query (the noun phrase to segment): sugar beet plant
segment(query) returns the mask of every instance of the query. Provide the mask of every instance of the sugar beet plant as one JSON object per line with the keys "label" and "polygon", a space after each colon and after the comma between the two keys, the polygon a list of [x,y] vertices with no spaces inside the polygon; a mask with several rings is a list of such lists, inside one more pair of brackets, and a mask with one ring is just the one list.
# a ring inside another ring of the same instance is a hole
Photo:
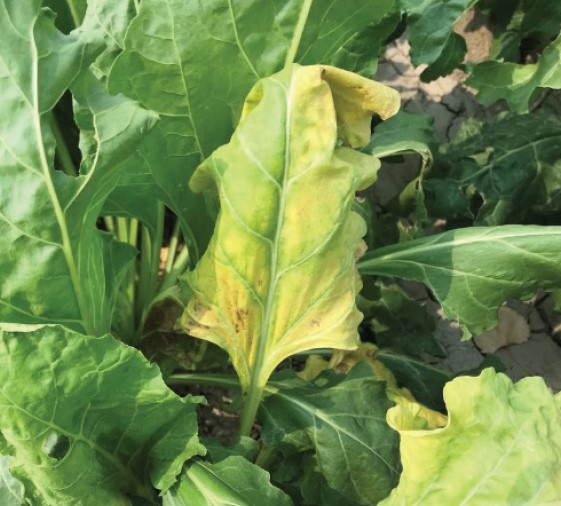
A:
{"label": "sugar beet plant", "polygon": [[[367,72],[376,60],[379,44],[369,53],[362,33],[389,34],[395,18],[394,1],[210,1],[177,0],[0,2],[0,503],[3,505],[382,505],[555,504],[561,497],[560,398],[551,394],[540,378],[516,383],[488,368],[477,377],[453,378],[395,350],[409,353],[437,349],[405,320],[391,350],[360,342],[357,297],[364,282],[379,299],[368,302],[366,294],[358,297],[362,311],[376,316],[381,343],[383,320],[397,306],[414,309],[392,277],[425,282],[443,306],[445,314],[460,321],[466,338],[496,324],[498,308],[506,299],[531,296],[537,289],[558,287],[561,281],[559,228],[534,226],[473,227],[422,238],[422,225],[426,219],[421,182],[431,157],[424,138],[424,120],[399,113],[398,93],[348,70]],[[414,150],[425,158],[419,176],[403,192],[395,207],[397,215],[413,209],[418,226],[402,231],[401,242],[380,247],[385,241],[370,207],[355,198],[356,192],[375,183],[383,157]],[[225,447],[224,442],[198,437],[196,407],[206,401],[187,393],[191,384],[228,388],[239,393],[239,436]],[[285,359],[311,355],[297,374],[290,367],[277,370]],[[384,120],[371,138],[371,116]]]}

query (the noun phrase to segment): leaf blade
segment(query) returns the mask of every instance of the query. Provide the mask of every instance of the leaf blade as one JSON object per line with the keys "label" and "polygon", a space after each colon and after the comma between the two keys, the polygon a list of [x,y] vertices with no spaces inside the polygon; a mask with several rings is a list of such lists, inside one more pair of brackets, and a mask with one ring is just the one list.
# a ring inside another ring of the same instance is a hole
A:
{"label": "leaf blade", "polygon": [[186,3],[181,0],[144,0],[140,5],[139,14],[131,23],[124,42],[124,51],[118,56],[109,73],[108,86],[112,93],[122,93],[160,115],[158,134],[151,137],[142,151],[161,197],[181,219],[185,235],[191,239],[191,256],[193,265],[207,247],[214,224],[213,204],[189,189],[186,182],[199,164],[217,148],[228,141],[241,115],[244,98],[258,80],[282,69],[290,50],[298,63],[332,63],[335,52],[354,34],[371,22],[376,22],[391,8],[392,0],[379,1],[376,9],[363,0],[333,0],[327,10],[321,2],[304,2],[297,0],[274,2],[227,0],[211,0],[200,3]]}
{"label": "leaf blade", "polygon": [[379,249],[366,255],[359,263],[359,270],[364,273],[399,277],[426,283],[434,293],[449,318],[458,318],[466,335],[479,333],[496,325],[499,306],[508,299],[531,297],[538,288],[551,288],[557,286],[561,275],[557,242],[561,234],[561,227],[517,226],[513,225],[498,227],[477,227],[455,230],[433,236]]}
{"label": "leaf blade", "polygon": [[[183,316],[182,325],[191,334],[218,344],[229,352],[244,389],[254,380],[262,388],[271,372],[282,359],[296,352],[315,347],[355,347],[356,329],[360,316],[353,304],[359,281],[354,270],[354,252],[348,248],[348,243],[355,244],[358,252],[365,225],[351,210],[355,190],[372,182],[379,164],[376,160],[346,147],[334,148],[338,134],[347,146],[366,143],[369,136],[368,120],[371,110],[377,110],[383,118],[396,111],[399,99],[394,91],[335,68],[294,66],[259,83],[248,97],[241,123],[229,144],[219,149],[197,170],[190,183],[193,189],[199,191],[217,186],[222,205],[211,247],[188,279],[194,293]],[[246,263],[243,251],[253,251],[255,260]],[[309,191],[317,184],[322,188],[321,195]],[[301,213],[303,201],[307,207],[307,215]],[[324,280],[317,284],[308,283],[310,279]],[[267,138],[260,134],[268,128]],[[321,130],[310,126],[322,124]],[[330,174],[329,182],[323,175]]]}
{"label": "leaf blade", "polygon": [[[95,120],[94,135],[99,142],[91,145],[91,163],[79,177],[72,177],[54,170],[55,141],[51,123],[52,110],[64,92],[71,86],[80,87],[76,78],[93,59],[99,50],[97,35],[79,31],[64,35],[54,28],[53,12],[40,8],[40,2],[28,2],[24,10],[2,1],[0,5],[2,41],[0,52],[0,78],[6,85],[7,100],[2,101],[0,127],[0,159],[2,185],[5,189],[0,204],[0,227],[7,240],[0,245],[0,270],[5,277],[0,294],[0,312],[3,321],[17,323],[63,323],[75,329],[99,335],[109,330],[115,287],[124,266],[131,258],[131,253],[95,229],[95,224],[103,200],[117,182],[116,162],[118,157],[126,157],[142,135],[140,128],[149,129],[155,124],[155,116],[122,97],[109,104],[97,94],[79,98],[87,101]],[[21,56],[17,61],[10,56],[16,49]],[[122,109],[110,111],[118,100]],[[18,250],[30,251],[29,255],[18,255]],[[128,129],[127,117],[135,128]],[[101,269],[102,273],[92,276],[92,272]]]}
{"label": "leaf blade", "polygon": [[[73,504],[78,501],[85,505],[93,505],[105,500],[112,504],[128,504],[124,493],[131,493],[151,499],[150,478],[156,487],[165,490],[173,483],[185,460],[204,451],[196,437],[195,403],[190,399],[182,400],[166,388],[157,368],[151,365],[134,349],[120,343],[109,336],[94,338],[75,333],[58,326],[19,330],[1,330],[0,356],[3,389],[2,398],[1,427],[8,451],[12,455],[11,472],[24,485],[26,498],[32,505]],[[56,455],[51,444],[52,440],[66,445],[62,455]],[[29,377],[35,377],[37,382],[28,382]]]}
{"label": "leaf blade", "polygon": [[386,411],[391,404],[386,395],[386,384],[376,378],[369,367],[363,364],[354,368],[348,375],[339,375],[331,371],[324,372],[311,383],[287,374],[283,379],[274,378],[267,386],[261,409],[263,424],[263,440],[287,456],[311,451],[317,458],[317,471],[325,480],[326,494],[330,490],[335,490],[351,504],[374,505],[388,494],[397,479],[399,464],[395,457],[396,443],[395,435],[386,424],[384,419]]}
{"label": "leaf blade", "polygon": [[544,88],[561,89],[561,34],[551,44],[546,47],[536,63],[525,65],[507,62],[489,61],[476,65],[467,83],[479,90],[477,97],[484,105],[490,105],[501,99],[506,99],[511,110],[518,113],[528,113],[532,100],[538,90]]}
{"label": "leaf blade", "polygon": [[492,503],[537,505],[557,502],[561,492],[559,487],[561,443],[558,401],[548,390],[541,378],[527,378],[514,385],[505,375],[487,369],[477,378],[460,377],[446,385],[444,395],[450,416],[447,426],[436,430],[425,430],[416,423],[415,405],[392,408],[388,414],[389,423],[400,432],[402,460],[404,469],[400,483],[388,499],[379,503],[384,506],[408,504],[477,504]]}
{"label": "leaf blade", "polygon": [[252,464],[243,457],[231,456],[214,465],[201,461],[195,461],[187,467],[181,477],[180,483],[164,496],[164,506],[205,506],[209,504],[217,506],[252,506],[256,504],[265,504],[273,506],[289,506],[293,503],[285,494],[270,483],[268,473],[257,466]]}
{"label": "leaf blade", "polygon": [[[558,147],[561,136],[561,122],[553,115],[545,111],[526,115],[509,114],[496,122],[482,125],[466,139],[459,139],[446,146],[436,160],[435,169],[425,184],[429,208],[434,216],[454,220],[458,215],[470,216],[476,197],[484,199],[476,215],[476,224],[497,225],[508,223],[533,223],[557,213],[561,205],[557,196],[560,186],[557,167],[561,162],[561,153]],[[458,201],[449,195],[460,195],[464,205],[458,205]]]}

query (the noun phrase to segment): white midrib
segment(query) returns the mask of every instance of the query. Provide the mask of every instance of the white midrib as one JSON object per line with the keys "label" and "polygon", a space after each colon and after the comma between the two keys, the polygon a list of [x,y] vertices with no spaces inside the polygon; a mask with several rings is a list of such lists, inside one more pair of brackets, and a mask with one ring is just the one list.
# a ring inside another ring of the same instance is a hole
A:
{"label": "white midrib", "polygon": [[14,489],[10,484],[7,478],[8,475],[5,471],[4,466],[0,467],[0,475],[1,481],[3,485],[3,488],[9,492],[11,496],[13,496],[18,502],[22,500],[21,499],[18,494],[14,491]]}
{"label": "white midrib", "polygon": [[[204,464],[194,461],[193,463],[186,472],[187,475],[204,497],[210,506],[239,506],[242,502],[231,502],[228,498],[220,497],[213,492],[199,475],[201,473],[209,474],[225,488],[233,496],[235,496],[235,501],[243,501],[243,498],[239,496],[239,492],[221,477]],[[228,503],[224,501],[228,499]]]}
{"label": "white midrib", "polygon": [[259,383],[264,381],[260,378],[267,347],[267,340],[269,329],[269,325],[276,291],[278,264],[279,248],[286,203],[286,187],[289,179],[288,175],[290,163],[290,141],[292,88],[294,79],[294,74],[292,74],[288,90],[286,90],[286,101],[287,105],[286,109],[285,132],[284,169],[283,178],[280,194],[280,201],[274,240],[272,246],[270,276],[270,280],[261,330],[251,377],[250,390],[257,386],[263,387]]}
{"label": "white midrib", "polygon": [[64,213],[61,206],[52,180],[48,162],[43,143],[43,137],[41,125],[41,114],[39,110],[38,71],[39,57],[32,27],[30,33],[31,48],[33,56],[32,73],[32,95],[33,119],[37,147],[39,154],[43,175],[61,233],[62,241],[62,249],[69,269],[70,275],[77,300],[85,331],[89,334],[95,334],[95,329],[93,323],[89,321],[89,316],[85,299],[81,287],[80,279],[72,251],[70,239]]}
{"label": "white midrib", "polygon": [[[534,236],[540,237],[546,235],[560,235],[561,231],[549,231],[541,230],[536,232],[528,231],[519,231],[511,233],[507,232],[495,235],[488,233],[481,237],[468,237],[464,239],[455,239],[439,242],[435,242],[415,248],[415,254],[429,252],[440,249],[450,249],[455,246],[472,245],[475,243],[498,242],[516,238],[526,238]],[[401,251],[367,259],[358,263],[359,269],[368,269],[373,263],[374,265],[388,261],[392,261],[399,260],[399,256],[410,254],[410,250],[401,250]],[[537,254],[527,250],[527,254]]]}

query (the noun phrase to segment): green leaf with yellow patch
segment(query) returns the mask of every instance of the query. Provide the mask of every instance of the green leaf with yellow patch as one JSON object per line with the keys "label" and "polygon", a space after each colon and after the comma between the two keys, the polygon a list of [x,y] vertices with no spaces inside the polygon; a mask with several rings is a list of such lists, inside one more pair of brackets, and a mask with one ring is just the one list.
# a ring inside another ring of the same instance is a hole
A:
{"label": "green leaf with yellow patch", "polygon": [[526,378],[515,384],[505,375],[486,368],[479,377],[460,377],[447,384],[444,390],[444,397],[449,413],[447,424],[443,427],[432,429],[416,403],[405,404],[389,409],[387,422],[400,433],[403,470],[399,485],[379,506],[438,506],[443,505],[472,506],[493,504],[533,506],[559,503],[561,495],[561,413],[559,407],[559,396],[553,396],[541,378]]}

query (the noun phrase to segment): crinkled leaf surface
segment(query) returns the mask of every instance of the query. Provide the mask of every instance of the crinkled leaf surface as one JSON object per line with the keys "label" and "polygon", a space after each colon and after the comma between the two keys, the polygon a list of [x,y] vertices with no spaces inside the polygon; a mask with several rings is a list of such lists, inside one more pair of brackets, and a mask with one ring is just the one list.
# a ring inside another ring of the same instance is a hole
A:
{"label": "crinkled leaf surface", "polygon": [[508,62],[488,61],[476,65],[467,83],[479,91],[477,98],[485,105],[490,105],[501,99],[505,99],[512,111],[519,113],[527,113],[537,91],[544,88],[561,89],[561,35],[548,46],[544,50],[535,64],[520,64]]}
{"label": "crinkled leaf surface", "polygon": [[124,42],[124,50],[114,63],[109,76],[109,88],[112,93],[120,92],[159,114],[158,134],[146,139],[142,152],[165,201],[182,219],[186,236],[193,245],[192,256],[195,260],[205,249],[211,234],[213,221],[206,209],[205,198],[190,191],[187,181],[197,166],[217,148],[228,141],[240,116],[244,98],[258,80],[283,68],[285,62],[330,63],[335,52],[354,34],[373,22],[379,21],[391,7],[392,1],[382,0],[377,8],[366,0],[305,1],[297,0],[264,2],[260,0],[210,0],[203,2],[185,2],[181,0],[143,0],[140,4],[139,13],[129,26]]}
{"label": "crinkled leaf surface", "polygon": [[[154,114],[143,110],[123,97],[107,100],[96,93],[87,74],[74,83],[76,75],[96,54],[88,39],[89,32],[77,31],[65,36],[54,28],[52,11],[41,10],[39,0],[22,3],[0,2],[0,77],[4,97],[0,104],[0,233],[4,239],[0,247],[0,270],[2,277],[0,292],[0,316],[3,322],[26,323],[42,323],[59,322],[78,330],[100,335],[109,329],[115,293],[123,269],[133,253],[94,228],[101,204],[118,180],[118,163],[132,152],[143,131],[152,127],[156,119]],[[51,124],[51,111],[63,93],[72,83],[76,88],[76,99],[87,108],[95,139],[85,156],[80,177],[72,177],[53,169],[55,141]]]}
{"label": "crinkled leaf surface", "polygon": [[561,417],[559,403],[549,391],[541,378],[526,378],[515,384],[505,375],[486,369],[478,378],[460,377],[446,385],[444,395],[449,415],[448,423],[444,428],[433,430],[422,430],[415,405],[394,407],[388,413],[388,422],[400,433],[403,470],[399,484],[387,500],[380,502],[381,506],[437,506],[446,505],[481,506],[493,504],[515,506],[558,504],[561,499]]}
{"label": "crinkled leaf surface", "polygon": [[[529,218],[535,220],[561,211],[561,120],[548,111],[524,115],[508,115],[496,122],[482,125],[480,131],[459,142],[450,144],[436,160],[433,172],[425,184],[428,206],[433,216],[450,219],[460,215],[469,215],[477,198],[484,200],[476,215],[476,223],[492,225],[524,221]],[[458,191],[464,199],[457,198]]]}
{"label": "crinkled leaf surface", "polygon": [[318,472],[324,477],[326,488],[336,490],[346,500],[345,504],[375,505],[389,494],[396,482],[399,474],[399,462],[396,457],[397,445],[396,435],[385,422],[386,411],[391,404],[386,395],[386,383],[377,379],[368,365],[362,364],[353,368],[348,375],[337,374],[332,371],[325,371],[312,382],[305,381],[292,373],[268,383],[260,410],[263,427],[262,437],[265,443],[280,449],[287,455],[312,450],[317,457]]}
{"label": "crinkled leaf surface", "polygon": [[9,468],[11,457],[0,456],[0,503],[4,506],[25,506],[24,497],[24,492],[23,487],[11,474]]}
{"label": "crinkled leaf surface", "polygon": [[231,456],[215,464],[199,461],[194,461],[187,466],[180,479],[179,483],[175,486],[164,496],[163,506],[254,506],[258,505],[277,506],[291,506],[292,502],[289,497],[270,483],[268,473],[259,467],[251,463],[242,457]]}
{"label": "crinkled leaf surface", "polygon": [[95,338],[76,333],[58,326],[48,326],[25,332],[3,330],[0,335],[0,383],[3,387],[0,396],[0,426],[3,437],[2,452],[11,455],[10,467],[13,475],[25,486],[25,499],[34,506],[89,505],[130,505],[125,493],[150,499],[153,494],[149,483],[164,491],[173,484],[185,460],[195,455],[204,453],[204,448],[198,443],[195,404],[190,398],[182,399],[167,388],[157,367],[148,363],[139,352],[117,341],[110,336]]}
{"label": "crinkled leaf surface", "polygon": [[359,262],[359,270],[365,273],[414,280],[427,284],[442,305],[445,313],[449,318],[458,319],[466,335],[477,334],[497,324],[498,309],[507,299],[516,298],[522,299],[532,297],[539,288],[547,289],[557,287],[561,284],[561,255],[558,242],[561,237],[561,227],[517,226],[512,225],[499,227],[477,227],[456,230],[379,249],[369,253]]}
{"label": "crinkled leaf surface", "polygon": [[[295,352],[321,347],[354,348],[358,339],[356,327],[361,317],[355,305],[355,296],[361,284],[354,264],[366,228],[363,221],[351,208],[356,190],[368,186],[375,178],[380,161],[349,148],[368,142],[370,116],[376,110],[383,118],[396,112],[399,99],[395,91],[356,75],[329,66],[293,66],[260,82],[248,96],[243,117],[230,143],[220,148],[198,169],[189,184],[195,191],[217,187],[222,207],[208,251],[188,278],[193,294],[182,318],[183,328],[194,336],[211,341],[228,351],[244,389],[253,381],[261,389],[277,364]],[[338,136],[343,145],[336,147]]]}

